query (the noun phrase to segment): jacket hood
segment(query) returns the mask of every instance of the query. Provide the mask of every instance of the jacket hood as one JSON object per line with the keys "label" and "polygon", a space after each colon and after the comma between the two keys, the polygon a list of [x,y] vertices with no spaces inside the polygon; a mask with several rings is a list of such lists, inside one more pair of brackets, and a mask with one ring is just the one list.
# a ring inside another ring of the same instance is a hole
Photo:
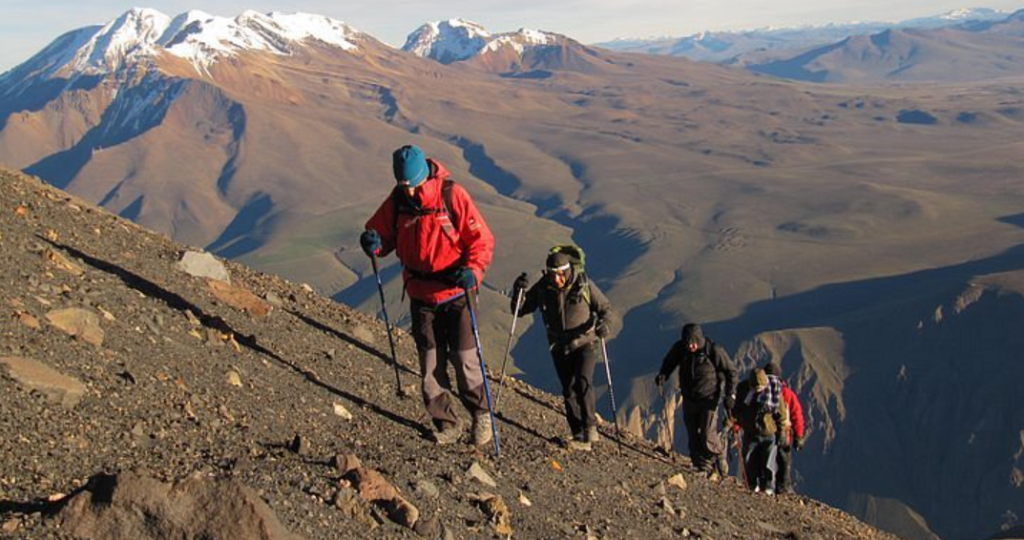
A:
{"label": "jacket hood", "polygon": [[415,195],[416,203],[428,208],[437,207],[443,203],[441,194],[443,182],[450,176],[450,172],[440,162],[428,158],[427,162],[429,166],[430,172],[427,179],[418,188]]}
{"label": "jacket hood", "polygon": [[703,347],[705,344],[705,338],[701,327],[698,324],[690,323],[684,326],[682,330],[682,340],[685,344],[696,343],[699,347]]}

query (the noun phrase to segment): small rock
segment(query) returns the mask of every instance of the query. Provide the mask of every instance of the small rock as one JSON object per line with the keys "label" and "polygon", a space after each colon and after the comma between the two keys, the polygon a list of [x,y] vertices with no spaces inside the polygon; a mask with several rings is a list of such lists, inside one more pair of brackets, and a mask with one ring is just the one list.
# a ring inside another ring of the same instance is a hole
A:
{"label": "small rock", "polygon": [[272,292],[267,292],[264,298],[268,303],[276,308],[282,308],[284,304],[283,300],[276,294]]}
{"label": "small rock", "polygon": [[82,276],[85,272],[81,267],[62,254],[50,248],[46,248],[43,253],[44,258],[60,269],[65,271],[76,277]]}
{"label": "small rock", "polygon": [[363,325],[354,325],[351,330],[351,334],[353,338],[367,345],[373,345],[375,341],[375,337],[372,331],[367,327]]}
{"label": "small rock", "polygon": [[441,533],[442,540],[455,540],[455,536],[451,529],[446,526],[447,525],[442,525],[442,535]]}
{"label": "small rock", "polygon": [[675,487],[685,492],[688,486],[682,474],[676,474],[667,480],[668,485]]}
{"label": "small rock", "polygon": [[21,525],[20,519],[16,518],[12,518],[4,523],[0,529],[3,532],[7,534],[12,534],[18,530]]}
{"label": "small rock", "polygon": [[665,482],[660,482],[654,486],[654,493],[659,496],[663,497],[667,495],[667,491],[666,489]]}
{"label": "small rock", "polygon": [[477,462],[474,462],[469,468],[466,473],[467,477],[475,480],[489,487],[496,487],[497,485],[495,481]]}
{"label": "small rock", "polygon": [[26,313],[21,313],[19,316],[19,321],[25,326],[32,329],[37,330],[41,330],[41,324],[39,319],[30,314]]}
{"label": "small rock", "polygon": [[520,491],[519,493],[518,500],[521,505],[525,507],[530,507],[532,506],[532,502],[526,497],[524,493]]}
{"label": "small rock", "polygon": [[335,402],[333,405],[333,411],[335,415],[347,421],[353,421],[354,417],[342,404]]}
{"label": "small rock", "polygon": [[242,311],[259,318],[267,316],[273,308],[271,306],[246,289],[213,279],[208,279],[207,283],[210,290],[216,298],[233,308]]}
{"label": "small rock", "polygon": [[226,283],[230,283],[230,275],[224,264],[211,254],[203,252],[198,252],[190,251],[184,253],[178,264],[178,268],[186,273],[195,277],[214,279]]}
{"label": "small rock", "polygon": [[669,501],[667,497],[662,497],[659,502],[658,506],[670,516],[675,516],[676,512],[673,504]]}
{"label": "small rock", "polygon": [[425,519],[421,519],[417,521],[413,529],[419,536],[431,539],[437,539],[441,533],[441,526],[439,518],[435,515]]}
{"label": "small rock", "polygon": [[99,323],[99,317],[94,313],[88,310],[77,308],[53,310],[47,313],[46,317],[49,322],[59,329],[79,339],[98,347],[102,345],[104,338],[104,333]]}
{"label": "small rock", "polygon": [[418,480],[411,485],[414,493],[423,498],[432,499],[439,497],[440,492],[436,485],[429,481],[425,480]]}
{"label": "small rock", "polygon": [[314,294],[315,291],[314,291],[313,287],[308,284],[304,283],[301,285],[301,289],[305,292],[309,294]]}
{"label": "small rock", "polygon": [[362,463],[358,457],[352,454],[347,454],[343,455],[334,455],[330,463],[332,467],[344,474],[356,469],[362,467]]}
{"label": "small rock", "polygon": [[297,454],[301,456],[305,456],[309,454],[310,450],[309,443],[302,436],[297,434],[292,441],[289,447],[292,452]]}
{"label": "small rock", "polygon": [[243,385],[240,375],[236,371],[232,370],[228,372],[227,380],[229,385],[236,387],[242,387]]}
{"label": "small rock", "polygon": [[419,519],[419,511],[413,504],[401,497],[396,497],[384,505],[388,518],[398,524],[406,527],[412,529]]}
{"label": "small rock", "polygon": [[373,519],[368,502],[361,498],[355,491],[350,488],[341,488],[335,496],[334,505],[347,518],[356,520],[367,526],[372,530],[378,526],[377,521]]}
{"label": "small rock", "polygon": [[487,516],[495,532],[499,535],[510,538],[513,532],[511,525],[511,514],[507,506],[500,495],[496,495],[488,493],[484,493],[471,499],[478,503],[482,510]]}

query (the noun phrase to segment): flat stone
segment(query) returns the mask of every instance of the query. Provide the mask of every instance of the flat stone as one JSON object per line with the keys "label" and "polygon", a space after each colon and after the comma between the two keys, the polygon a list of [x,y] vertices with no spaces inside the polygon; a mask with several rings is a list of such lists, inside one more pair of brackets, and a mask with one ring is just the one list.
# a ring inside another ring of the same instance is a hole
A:
{"label": "flat stone", "polygon": [[5,365],[11,377],[20,385],[28,390],[40,392],[48,401],[70,409],[77,405],[86,392],[86,387],[81,382],[37,361],[20,357],[0,357],[0,364]]}
{"label": "flat stone", "polygon": [[83,268],[69,259],[61,253],[51,248],[46,248],[43,253],[43,257],[58,268],[72,275],[77,277],[81,276],[85,273]]}
{"label": "flat stone", "polygon": [[26,313],[21,313],[19,316],[19,321],[25,326],[32,329],[37,330],[41,330],[41,324],[39,320],[34,316],[30,314]]}
{"label": "flat stone", "polygon": [[184,253],[178,264],[178,268],[186,273],[195,277],[207,278],[227,283],[230,283],[230,275],[224,264],[210,253],[189,251]]}
{"label": "flat stone", "polygon": [[267,316],[272,309],[272,306],[262,300],[254,294],[247,290],[218,280],[210,279],[206,282],[210,290],[216,298],[233,308],[247,313],[255,317],[260,318]]}
{"label": "flat stone", "polygon": [[242,387],[243,385],[240,375],[236,371],[232,370],[228,372],[228,384],[235,387]]}
{"label": "flat stone", "polygon": [[685,491],[688,487],[687,483],[682,474],[676,474],[667,480],[668,485],[678,488],[680,490]]}
{"label": "flat stone", "polygon": [[494,479],[476,462],[474,462],[467,471],[466,476],[490,487],[496,487],[497,485]]}
{"label": "flat stone", "polygon": [[100,324],[98,315],[88,310],[77,308],[68,308],[49,311],[45,317],[53,325],[59,329],[79,339],[98,347],[102,345],[104,338],[104,332]]}

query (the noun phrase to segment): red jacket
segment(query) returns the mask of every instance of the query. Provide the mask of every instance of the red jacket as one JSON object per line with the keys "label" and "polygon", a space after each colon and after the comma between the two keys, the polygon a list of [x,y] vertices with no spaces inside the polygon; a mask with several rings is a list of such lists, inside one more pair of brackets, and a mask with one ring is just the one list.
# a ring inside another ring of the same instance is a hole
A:
{"label": "red jacket", "polygon": [[788,408],[792,429],[796,438],[802,438],[805,433],[805,425],[802,407],[796,394],[788,385],[784,383],[782,397]]}
{"label": "red jacket", "polygon": [[[448,282],[427,278],[415,278],[410,270],[420,273],[432,273],[467,266],[473,270],[479,283],[483,282],[484,274],[492,260],[495,241],[492,233],[468,193],[462,186],[455,184],[452,189],[452,209],[457,221],[452,228],[448,214],[443,211],[418,215],[400,214],[396,217],[397,205],[392,192],[366,224],[366,229],[374,229],[381,235],[382,245],[379,256],[383,257],[395,250],[404,268],[403,275],[407,292],[411,298],[432,304],[438,304],[461,294],[462,290]],[[443,182],[450,174],[439,162],[428,159],[432,174],[416,191],[415,196],[423,209],[443,210],[445,206],[441,190]]]}

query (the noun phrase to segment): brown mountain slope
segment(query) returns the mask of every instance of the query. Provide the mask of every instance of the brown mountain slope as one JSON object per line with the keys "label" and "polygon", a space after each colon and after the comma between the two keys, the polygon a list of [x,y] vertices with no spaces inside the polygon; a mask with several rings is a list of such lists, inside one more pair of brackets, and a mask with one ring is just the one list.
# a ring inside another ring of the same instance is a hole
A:
{"label": "brown mountain slope", "polygon": [[[9,315],[0,319],[4,365],[19,365],[12,357],[31,359],[78,381],[81,389],[71,401],[67,383],[41,390],[32,375],[15,368],[0,368],[0,453],[5,464],[0,491],[0,519],[9,538],[61,537],[51,516],[67,493],[75,494],[91,474],[136,469],[159,479],[230,477],[254,488],[290,530],[307,538],[416,536],[387,520],[373,531],[333,506],[341,473],[327,463],[333,455],[350,453],[384,474],[436,526],[427,537],[471,538],[491,528],[470,494],[485,490],[501,495],[511,509],[511,527],[520,537],[543,538],[574,536],[669,538],[684,534],[723,538],[890,538],[816,502],[796,497],[773,499],[745,492],[731,482],[718,486],[690,474],[685,459],[657,454],[645,444],[630,440],[621,456],[607,440],[592,454],[568,454],[550,441],[564,431],[555,398],[517,382],[501,415],[502,458],[461,445],[442,449],[423,439],[421,408],[416,399],[394,397],[391,368],[379,350],[385,339],[381,326],[365,317],[280,279],[230,264],[234,297],[216,296],[212,283],[186,275],[175,266],[183,247],[30,178],[0,171],[0,222],[3,226],[2,305]],[[99,328],[71,337],[57,328],[57,311],[79,308],[93,313]],[[497,487],[487,488],[464,476],[475,461],[496,477]],[[237,311],[238,292],[249,290],[266,299],[273,308],[263,316],[255,296],[246,311]],[[689,485],[685,490],[655,486],[682,469]],[[296,433],[305,441],[299,455],[287,449]],[[413,356],[407,336],[400,349],[406,362]],[[415,377],[408,368],[402,377],[411,386]],[[351,421],[339,416],[339,410],[351,411]],[[149,523],[155,532],[161,525],[155,516]]]}

